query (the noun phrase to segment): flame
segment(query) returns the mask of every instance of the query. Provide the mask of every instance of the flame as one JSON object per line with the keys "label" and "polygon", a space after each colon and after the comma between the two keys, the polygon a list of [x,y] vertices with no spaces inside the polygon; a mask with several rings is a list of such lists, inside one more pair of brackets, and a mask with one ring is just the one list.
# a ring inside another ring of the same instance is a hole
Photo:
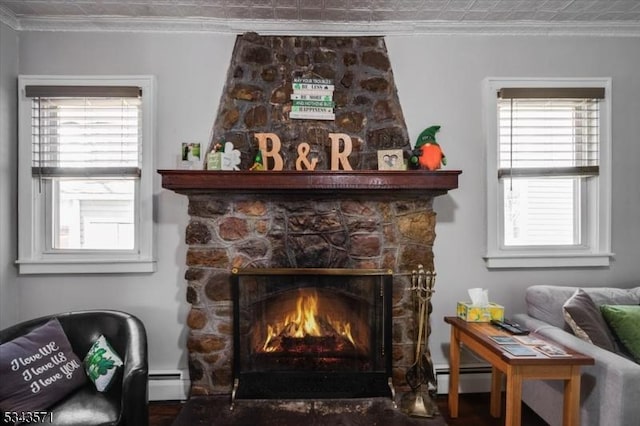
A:
{"label": "flame", "polygon": [[306,295],[302,295],[298,298],[296,303],[297,307],[296,312],[294,316],[288,316],[285,320],[285,324],[293,324],[293,333],[290,334],[290,337],[302,338],[308,335],[317,337],[321,336],[320,328],[316,320],[316,316],[318,313],[318,299],[317,295],[314,291],[312,294]]}
{"label": "flame", "polygon": [[273,345],[274,339],[281,335],[286,337],[303,338],[307,336],[320,337],[330,335],[326,327],[321,327],[321,322],[329,324],[334,332],[351,342],[355,348],[356,344],[351,333],[351,324],[347,321],[336,320],[327,315],[323,317],[318,312],[318,294],[314,291],[302,291],[296,301],[296,310],[286,315],[284,319],[281,323],[273,325],[267,323],[267,335],[262,350],[266,352],[273,352],[277,350],[277,345]]}
{"label": "flame", "polygon": [[277,332],[276,334],[272,325],[267,325],[267,337],[263,346],[262,350],[266,352],[271,352],[275,350],[275,348],[269,347],[269,345],[273,338],[277,336]]}

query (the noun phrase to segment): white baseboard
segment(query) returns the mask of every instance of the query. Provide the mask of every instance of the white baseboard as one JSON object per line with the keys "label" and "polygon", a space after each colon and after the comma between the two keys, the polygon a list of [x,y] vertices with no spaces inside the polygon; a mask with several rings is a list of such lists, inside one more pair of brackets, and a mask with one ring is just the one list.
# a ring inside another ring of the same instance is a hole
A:
{"label": "white baseboard", "polygon": [[[189,396],[190,386],[190,382],[186,370],[154,370],[149,373],[149,401],[178,400],[187,400]],[[491,378],[491,367],[483,364],[477,365],[465,365],[460,368],[459,393],[477,393],[490,392]],[[449,386],[449,367],[446,363],[441,365],[436,365],[434,369],[437,379],[438,387],[437,394],[447,394]]]}
{"label": "white baseboard", "polygon": [[[479,393],[490,392],[491,386],[491,367],[483,364],[477,365],[465,365],[460,367],[459,385],[458,389],[459,393]],[[438,387],[437,394],[448,394],[449,390],[449,366],[445,364],[435,366],[434,370],[436,375]]]}
{"label": "white baseboard", "polygon": [[184,400],[188,399],[190,387],[190,382],[187,371],[183,370],[155,370],[149,372],[149,401],[179,400]]}

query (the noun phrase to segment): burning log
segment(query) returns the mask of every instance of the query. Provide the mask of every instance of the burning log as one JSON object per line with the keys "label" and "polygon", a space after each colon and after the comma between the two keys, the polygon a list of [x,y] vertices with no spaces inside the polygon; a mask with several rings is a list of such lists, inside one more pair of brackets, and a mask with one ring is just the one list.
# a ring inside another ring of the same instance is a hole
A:
{"label": "burning log", "polygon": [[338,350],[338,344],[336,336],[323,336],[319,337],[313,336],[306,336],[302,338],[290,337],[282,337],[281,344],[284,351],[294,351],[298,352],[301,348],[305,351],[320,352],[334,351]]}
{"label": "burning log", "polygon": [[332,328],[327,328],[325,333],[320,336],[316,336],[306,335],[302,337],[294,337],[290,326],[278,335],[270,340],[268,348],[268,352],[295,352],[300,353],[305,352],[320,353],[324,353],[328,352],[337,353],[345,351],[354,352],[356,348],[348,339],[340,335]]}

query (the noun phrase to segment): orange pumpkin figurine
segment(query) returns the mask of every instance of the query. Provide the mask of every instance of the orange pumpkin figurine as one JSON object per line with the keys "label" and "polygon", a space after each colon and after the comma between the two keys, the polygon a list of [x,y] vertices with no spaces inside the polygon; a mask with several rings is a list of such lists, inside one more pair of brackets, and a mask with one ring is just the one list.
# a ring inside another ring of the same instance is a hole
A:
{"label": "orange pumpkin figurine", "polygon": [[435,134],[439,131],[440,126],[431,126],[423,131],[418,137],[414,148],[413,155],[410,160],[413,166],[416,167],[420,166],[429,170],[432,171],[439,169],[442,165],[446,165],[446,158],[435,138]]}

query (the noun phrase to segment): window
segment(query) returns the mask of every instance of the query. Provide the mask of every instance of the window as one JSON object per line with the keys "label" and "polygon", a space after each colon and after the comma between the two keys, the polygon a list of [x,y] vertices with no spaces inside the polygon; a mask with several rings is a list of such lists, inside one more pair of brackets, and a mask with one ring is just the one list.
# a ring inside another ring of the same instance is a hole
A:
{"label": "window", "polygon": [[19,267],[22,274],[55,273],[88,273],[149,272],[154,271],[153,248],[152,186],[153,162],[152,148],[154,108],[154,82],[152,77],[52,77],[20,76],[19,81],[19,240]]}
{"label": "window", "polygon": [[607,266],[610,260],[610,79],[578,80],[541,80],[487,79],[485,86],[485,97],[487,140],[488,233],[486,263],[489,268]]}

